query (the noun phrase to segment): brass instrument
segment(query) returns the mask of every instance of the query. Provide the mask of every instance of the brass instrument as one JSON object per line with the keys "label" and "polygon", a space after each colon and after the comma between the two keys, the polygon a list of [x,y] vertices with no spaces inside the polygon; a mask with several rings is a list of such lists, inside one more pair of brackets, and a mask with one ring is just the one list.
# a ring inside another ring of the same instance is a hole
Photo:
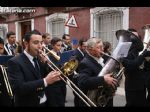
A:
{"label": "brass instrument", "polygon": [[54,59],[60,60],[60,57],[53,51],[48,49],[47,47],[43,46],[44,49],[48,50],[48,53],[46,55],[50,54],[54,56],[56,58]]}
{"label": "brass instrument", "polygon": [[144,51],[146,49],[150,50],[150,24],[148,24],[143,27],[141,28],[143,29],[145,33],[143,41],[144,47]]}
{"label": "brass instrument", "polygon": [[[47,59],[47,63],[50,68],[55,71],[56,71],[56,70],[60,72],[61,74],[60,78],[74,91],[77,96],[78,94],[79,99],[80,97],[81,99],[87,106],[92,107],[90,106],[96,107],[96,106],[82,91],[67,77],[68,76],[74,72],[78,65],[78,61],[74,59],[72,59],[64,64],[64,66],[60,69],[48,58],[47,54],[44,54],[43,51],[39,51],[39,53],[40,53]],[[81,95],[79,95],[80,93]],[[80,96],[82,95],[82,97]],[[55,58],[55,55],[54,56]]]}
{"label": "brass instrument", "polygon": [[[150,51],[150,24],[148,24],[144,26],[143,25],[142,29],[145,33],[143,40],[144,47],[143,51],[138,54],[140,54],[145,50]],[[141,64],[139,68],[142,69],[144,68],[144,62],[146,61],[150,61],[150,57],[145,57],[145,59],[143,63]]]}
{"label": "brass instrument", "polygon": [[112,54],[112,56],[110,56],[102,52],[103,55],[106,55],[110,57],[98,75],[99,76],[103,76],[109,73],[113,73],[112,76],[113,77],[116,79],[117,79],[118,83],[117,87],[115,88],[110,87],[109,85],[105,84],[104,85],[99,87],[99,88],[93,90],[89,90],[87,95],[97,106],[104,107],[106,106],[109,100],[110,99],[112,98],[114,94],[117,89],[117,88],[120,84],[121,78],[122,80],[122,76],[124,73],[124,68],[121,63],[120,60],[123,56],[117,56],[117,53],[115,56],[116,49],[121,49],[119,45],[120,44],[123,42],[124,43],[126,42],[131,44],[133,40],[136,40],[137,36],[130,32],[125,30],[120,30],[116,31],[116,36],[119,41],[117,46]]}
{"label": "brass instrument", "polygon": [[13,95],[11,87],[9,81],[6,69],[8,68],[3,66],[5,65],[0,65],[0,66],[4,80],[8,94],[9,95],[11,99],[13,99]]}

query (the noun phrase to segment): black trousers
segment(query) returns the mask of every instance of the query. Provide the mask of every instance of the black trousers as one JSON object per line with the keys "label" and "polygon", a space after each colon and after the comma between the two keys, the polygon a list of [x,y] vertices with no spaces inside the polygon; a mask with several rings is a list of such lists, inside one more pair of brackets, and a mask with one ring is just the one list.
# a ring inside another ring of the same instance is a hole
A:
{"label": "black trousers", "polygon": [[145,107],[146,105],[146,90],[142,90],[130,91],[125,90],[126,100],[126,107]]}
{"label": "black trousers", "polygon": [[41,104],[40,103],[38,107],[47,107],[48,106],[47,101]]}
{"label": "black trousers", "polygon": [[48,89],[47,92],[47,100],[48,106],[57,107],[64,107],[65,105],[66,91],[66,85],[58,85],[56,86],[55,84],[54,86],[50,86],[46,89]]}
{"label": "black trousers", "polygon": [[0,95],[0,106],[13,107],[14,105],[13,99],[12,99],[7,95]]}

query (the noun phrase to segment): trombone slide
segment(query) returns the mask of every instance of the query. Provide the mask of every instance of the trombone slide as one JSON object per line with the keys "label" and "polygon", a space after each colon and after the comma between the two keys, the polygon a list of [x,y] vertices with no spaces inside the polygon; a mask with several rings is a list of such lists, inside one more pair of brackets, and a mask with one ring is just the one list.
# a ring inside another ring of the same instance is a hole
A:
{"label": "trombone slide", "polygon": [[48,51],[49,52],[45,54],[47,55],[50,54],[54,56],[57,60],[60,60],[60,58],[54,51],[50,50],[44,46],[42,47]]}

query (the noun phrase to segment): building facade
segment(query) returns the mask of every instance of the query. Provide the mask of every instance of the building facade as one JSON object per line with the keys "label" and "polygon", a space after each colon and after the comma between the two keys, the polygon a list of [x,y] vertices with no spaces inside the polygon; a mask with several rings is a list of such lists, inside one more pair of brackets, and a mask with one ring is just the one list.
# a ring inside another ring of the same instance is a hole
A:
{"label": "building facade", "polygon": [[[16,34],[17,40],[22,42],[23,37],[26,32],[35,29],[39,30],[42,34],[46,32],[51,34],[52,38],[56,37],[60,37],[61,38],[64,33],[69,34],[70,34],[71,38],[73,39],[80,40],[78,39],[83,38],[87,39],[93,37],[101,38],[104,41],[108,41],[112,44],[113,48],[115,48],[117,44],[117,40],[115,34],[116,30],[123,29],[134,28],[139,32],[142,37],[144,34],[141,28],[145,25],[150,23],[150,7],[16,7],[12,8],[6,7],[0,10],[0,36],[4,38],[5,39],[6,32],[9,31],[14,31]],[[78,27],[69,27],[64,25],[73,14],[78,25]]]}

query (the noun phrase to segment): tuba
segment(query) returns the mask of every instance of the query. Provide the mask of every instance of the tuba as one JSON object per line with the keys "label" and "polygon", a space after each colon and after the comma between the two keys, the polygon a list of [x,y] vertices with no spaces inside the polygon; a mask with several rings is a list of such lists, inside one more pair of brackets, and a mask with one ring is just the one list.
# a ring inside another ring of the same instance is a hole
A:
{"label": "tuba", "polygon": [[[113,52],[111,57],[110,55],[108,60],[101,71],[98,75],[99,76],[103,76],[109,73],[113,73],[112,76],[113,77],[116,79],[117,79],[118,83],[117,87],[113,88],[106,84],[104,84],[104,85],[97,88],[98,89],[90,90],[88,91],[87,95],[96,105],[101,107],[105,107],[110,99],[114,96],[114,94],[117,89],[117,88],[120,84],[120,82],[122,78],[122,76],[124,72],[124,68],[121,64],[120,61],[122,57],[126,57],[130,48],[132,44],[132,41],[136,41],[136,37],[137,39],[138,37],[129,31],[125,30],[120,30],[116,31],[116,36],[118,40],[119,41],[117,46]],[[126,44],[124,45],[129,46],[125,53],[120,54],[120,56],[117,55],[119,54],[115,52],[119,52],[119,50],[122,50],[121,44]],[[105,53],[102,54],[106,55]]]}

